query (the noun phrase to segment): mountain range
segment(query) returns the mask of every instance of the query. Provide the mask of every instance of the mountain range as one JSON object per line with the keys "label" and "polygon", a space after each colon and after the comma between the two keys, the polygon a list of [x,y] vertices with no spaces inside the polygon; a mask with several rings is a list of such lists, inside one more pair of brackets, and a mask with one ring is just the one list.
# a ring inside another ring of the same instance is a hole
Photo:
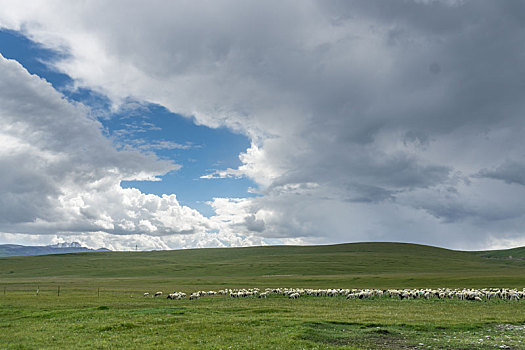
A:
{"label": "mountain range", "polygon": [[53,245],[39,246],[29,246],[10,244],[6,244],[0,245],[0,257],[17,256],[39,255],[58,254],[75,253],[84,252],[107,251],[111,251],[105,248],[95,249],[97,250],[84,247],[77,242],[68,242],[66,243],[58,243]]}

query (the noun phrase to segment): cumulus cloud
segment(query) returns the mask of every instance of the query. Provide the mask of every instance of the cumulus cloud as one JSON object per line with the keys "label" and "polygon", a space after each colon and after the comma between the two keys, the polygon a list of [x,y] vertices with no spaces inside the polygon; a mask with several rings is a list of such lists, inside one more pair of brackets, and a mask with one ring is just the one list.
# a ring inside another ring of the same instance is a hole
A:
{"label": "cumulus cloud", "polygon": [[[128,98],[160,104],[174,112],[194,117],[196,122],[211,127],[225,126],[250,136],[253,145],[239,156],[242,164],[238,169],[220,169],[202,176],[208,179],[246,176],[257,183],[257,198],[216,198],[211,204],[218,214],[209,220],[222,234],[255,233],[259,238],[321,242],[381,240],[403,240],[454,247],[493,246],[498,238],[511,243],[525,234],[520,228],[524,218],[513,206],[523,207],[518,163],[501,163],[501,159],[520,159],[525,151],[523,141],[525,103],[523,99],[524,49],[518,44],[525,39],[525,8],[519,1],[362,1],[356,1],[176,2],[87,2],[80,5],[73,2],[3,2],[0,26],[24,32],[32,40],[65,54],[54,66],[74,79],[76,85],[91,88],[109,97],[117,105]],[[147,215],[131,222],[142,230],[170,225]],[[39,178],[40,184],[21,192],[46,191],[53,197],[56,188]],[[113,213],[106,213],[110,219],[97,212],[98,227],[118,225]],[[45,207],[36,202],[32,218],[46,217]],[[177,226],[177,232],[189,232],[199,225]],[[32,177],[33,169],[22,169],[25,176]],[[141,175],[152,178],[159,169]],[[30,218],[16,211],[21,222]],[[200,222],[196,212],[189,222]],[[135,175],[141,171],[132,168],[127,173]],[[17,186],[32,186],[24,181]]]}
{"label": "cumulus cloud", "polygon": [[266,243],[261,239],[256,237],[247,237],[243,235],[227,234],[216,232],[212,232],[188,234],[182,234],[159,236],[153,236],[146,234],[136,234],[116,235],[101,231],[98,231],[87,234],[72,233],[64,234],[50,234],[46,235],[24,234],[0,233],[0,242],[14,242],[18,244],[29,245],[47,245],[68,242],[76,242],[85,247],[96,249],[103,247],[112,250],[157,250],[214,247],[225,247],[255,245],[262,245]]}
{"label": "cumulus cloud", "polygon": [[117,151],[108,139],[102,135],[100,122],[88,117],[85,107],[68,102],[46,82],[38,77],[29,75],[17,62],[0,57],[0,122],[3,126],[0,132],[0,166],[2,173],[0,180],[0,231],[18,233],[46,233],[69,232],[74,233],[102,231],[113,234],[143,234],[156,236],[205,232],[210,227],[206,219],[195,210],[180,205],[174,195],[157,196],[144,194],[136,189],[125,189],[120,186],[121,180],[154,180],[159,176],[178,169],[178,165],[135,151]]}

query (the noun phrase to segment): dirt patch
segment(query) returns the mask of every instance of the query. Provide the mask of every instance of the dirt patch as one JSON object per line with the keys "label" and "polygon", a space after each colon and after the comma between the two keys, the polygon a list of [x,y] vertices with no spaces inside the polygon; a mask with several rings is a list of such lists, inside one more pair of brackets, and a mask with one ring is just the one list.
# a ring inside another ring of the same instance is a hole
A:
{"label": "dirt patch", "polygon": [[335,322],[312,322],[304,324],[306,329],[301,338],[307,340],[320,344],[332,346],[354,346],[363,349],[412,349],[415,347],[408,345],[404,337],[389,330],[374,324],[350,324]]}
{"label": "dirt patch", "polygon": [[525,325],[521,325],[503,324],[499,324],[495,326],[498,329],[509,331],[521,331],[525,333]]}

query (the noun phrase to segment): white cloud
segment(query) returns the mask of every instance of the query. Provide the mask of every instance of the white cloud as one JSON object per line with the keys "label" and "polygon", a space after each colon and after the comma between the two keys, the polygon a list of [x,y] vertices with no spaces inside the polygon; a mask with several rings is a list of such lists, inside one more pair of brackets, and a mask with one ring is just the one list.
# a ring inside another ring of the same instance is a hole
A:
{"label": "white cloud", "polygon": [[0,166],[2,173],[0,180],[0,231],[18,233],[66,233],[103,231],[114,234],[136,234],[161,235],[200,232],[206,232],[209,228],[208,220],[195,210],[180,205],[174,195],[157,196],[144,194],[136,189],[125,189],[120,186],[121,180],[153,180],[169,171],[176,170],[178,165],[135,151],[117,151],[101,132],[101,125],[95,120],[88,118],[84,107],[67,101],[46,82],[35,76],[31,76],[17,62],[0,57],[0,123],[4,126],[0,132]]}
{"label": "white cloud", "polygon": [[[161,104],[174,112],[195,117],[196,122],[212,127],[225,126],[249,135],[253,145],[239,156],[243,164],[237,169],[217,170],[203,178],[247,176],[257,183],[259,197],[240,199],[214,199],[213,206],[218,213],[208,224],[233,240],[234,232],[258,238],[328,242],[359,240],[402,240],[456,247],[494,245],[493,239],[516,241],[525,234],[519,227],[524,218],[513,208],[525,205],[516,193],[521,193],[519,170],[522,166],[525,103],[522,98],[524,49],[514,43],[525,40],[523,5],[515,2],[467,1],[395,1],[376,2],[366,1],[214,2],[150,2],[146,3],[90,2],[3,2],[0,26],[22,31],[36,42],[68,55],[54,66],[74,79],[76,85],[90,87],[110,97],[116,105],[129,98]],[[123,226],[128,233],[143,220],[143,227],[155,226],[159,235],[171,224],[161,220],[152,209],[145,215],[129,213],[115,220],[115,212],[94,212],[100,227]],[[199,215],[174,204],[176,199],[157,198],[151,202],[169,202],[183,218],[190,217],[188,225],[176,225],[175,231],[202,230]],[[123,176],[152,178],[168,169],[146,170],[144,174],[129,163],[117,171]],[[40,177],[34,189],[21,180],[25,193],[40,190],[55,196],[57,189]],[[37,152],[26,152],[39,159],[59,157],[54,151],[46,155],[39,146]],[[134,196],[111,182],[115,198]],[[51,216],[35,208],[33,218]],[[23,169],[25,177],[33,177],[33,169]],[[19,150],[18,139],[6,140]],[[80,203],[87,199],[74,197],[72,201]],[[22,222],[29,218],[17,212]]]}

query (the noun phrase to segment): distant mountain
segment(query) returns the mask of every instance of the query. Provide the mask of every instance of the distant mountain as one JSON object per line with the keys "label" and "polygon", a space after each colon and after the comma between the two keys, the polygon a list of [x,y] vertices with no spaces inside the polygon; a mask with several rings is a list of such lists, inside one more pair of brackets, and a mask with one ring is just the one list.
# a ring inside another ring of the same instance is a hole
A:
{"label": "distant mountain", "polygon": [[88,248],[82,246],[77,242],[69,242],[65,243],[58,243],[53,245],[41,246],[25,246],[21,245],[9,244],[0,245],[0,257],[17,256],[41,255],[56,254],[75,253],[84,252],[105,251],[109,251],[108,249],[102,248],[96,250]]}

